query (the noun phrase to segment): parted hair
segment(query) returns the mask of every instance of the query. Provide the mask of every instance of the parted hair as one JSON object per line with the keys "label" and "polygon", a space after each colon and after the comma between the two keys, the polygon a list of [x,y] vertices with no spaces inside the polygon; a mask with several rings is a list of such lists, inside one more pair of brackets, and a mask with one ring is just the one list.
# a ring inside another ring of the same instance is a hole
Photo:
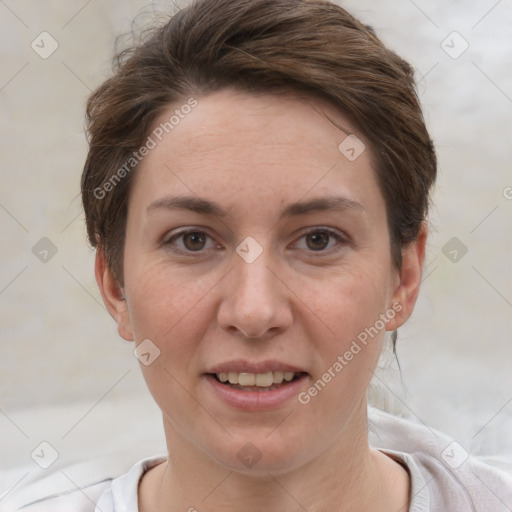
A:
{"label": "parted hair", "polygon": [[128,199],[136,165],[112,186],[105,186],[144,143],[156,118],[171,107],[186,103],[187,99],[229,88],[251,93],[295,93],[324,100],[340,112],[368,142],[374,164],[377,182],[385,200],[393,263],[401,269],[401,250],[417,238],[422,222],[427,218],[431,189],[436,179],[437,165],[434,147],[425,125],[411,66],[379,40],[372,28],[362,23],[337,4],[322,0],[195,0],[162,23],[150,29],[139,43],[117,53],[114,58],[114,73],[92,93],[87,102],[86,125],[89,148],[81,180],[81,189],[89,242],[104,252],[107,264],[121,286],[123,282],[123,259]]}

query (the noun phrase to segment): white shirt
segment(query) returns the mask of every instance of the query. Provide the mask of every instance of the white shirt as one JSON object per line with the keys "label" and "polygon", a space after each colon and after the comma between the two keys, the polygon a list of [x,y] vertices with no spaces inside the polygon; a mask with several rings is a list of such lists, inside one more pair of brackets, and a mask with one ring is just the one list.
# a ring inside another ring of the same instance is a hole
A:
{"label": "white shirt", "polygon": [[[408,471],[411,479],[411,498],[408,512],[512,512],[512,462],[497,458],[493,460],[504,468],[499,469],[470,455],[457,443],[446,435],[413,422],[369,407],[370,431],[370,445],[402,463]],[[30,488],[20,490],[7,504],[10,508],[1,508],[2,512],[14,510],[25,512],[138,512],[138,483],[145,471],[166,460],[166,454],[146,458],[138,462],[126,473],[117,477],[102,475],[96,479],[84,484],[80,483],[79,489],[73,486],[50,494],[41,494],[36,498]]]}

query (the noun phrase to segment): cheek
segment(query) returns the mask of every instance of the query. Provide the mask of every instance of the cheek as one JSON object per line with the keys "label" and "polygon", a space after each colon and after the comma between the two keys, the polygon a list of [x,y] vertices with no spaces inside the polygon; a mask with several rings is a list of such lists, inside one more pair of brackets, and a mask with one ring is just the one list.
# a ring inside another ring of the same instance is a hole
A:
{"label": "cheek", "polygon": [[310,290],[305,301],[313,312],[318,312],[318,317],[322,319],[329,328],[330,334],[342,344],[357,336],[360,332],[373,325],[386,308],[389,294],[387,277],[381,268],[369,265],[359,266],[354,265],[348,269],[342,269],[320,279],[312,279],[302,283],[300,290]]}
{"label": "cheek", "polygon": [[[310,306],[312,311],[316,312],[328,329],[319,327],[315,332],[310,333],[311,341],[316,344],[316,353],[320,355],[317,374],[314,382],[320,381],[312,393],[315,397],[317,392],[323,395],[321,400],[315,400],[319,414],[338,415],[343,407],[365,392],[381,352],[385,331],[383,322],[379,317],[386,311],[388,295],[386,276],[374,266],[373,272],[364,267],[360,269],[355,268],[349,273],[340,274],[316,286],[312,292]],[[340,408],[331,409],[329,404],[338,404]]]}
{"label": "cheek", "polygon": [[141,360],[140,366],[148,388],[154,399],[171,422],[176,426],[183,421],[176,411],[186,412],[193,409],[189,393],[191,376],[197,371],[197,359],[200,349],[201,340],[205,338],[205,334],[211,314],[207,300],[208,292],[215,284],[216,280],[212,278],[194,279],[184,273],[157,265],[148,265],[143,272],[137,272],[137,267],[131,267],[132,279],[126,281],[126,289],[134,337],[137,346],[149,339],[157,347],[158,355],[148,366]]}
{"label": "cheek", "polygon": [[172,354],[172,361],[180,360],[187,354],[192,355],[202,337],[201,333],[211,319],[211,313],[208,309],[208,296],[223,275],[217,272],[203,273],[199,275],[196,271],[160,263],[142,263],[127,269],[126,291],[132,328],[136,343],[148,338],[156,344],[163,355]]}

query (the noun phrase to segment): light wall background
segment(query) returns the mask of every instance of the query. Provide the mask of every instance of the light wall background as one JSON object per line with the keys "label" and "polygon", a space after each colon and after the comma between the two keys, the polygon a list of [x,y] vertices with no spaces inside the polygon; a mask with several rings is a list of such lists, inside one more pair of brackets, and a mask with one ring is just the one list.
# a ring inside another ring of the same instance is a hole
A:
{"label": "light wall background", "polygon": [[[172,2],[139,0],[45,0],[0,0],[0,336],[0,469],[6,471],[0,482],[0,493],[38,472],[29,454],[44,440],[59,452],[61,464],[119,452],[132,462],[164,447],[158,411],[147,392],[131,344],[121,340],[103,305],[93,277],[93,253],[87,246],[79,195],[79,180],[87,149],[83,130],[85,97],[109,75],[115,36],[127,31],[137,14],[141,25],[157,11],[172,12]],[[350,0],[340,3],[374,28],[383,40],[415,66],[428,126],[439,150],[439,177],[431,217],[432,228],[422,289],[414,316],[399,333],[398,352],[403,376],[391,370],[387,392],[394,402],[393,407],[432,427],[445,431],[474,453],[512,455],[512,176],[511,172],[512,82],[512,4],[511,0],[470,2],[459,0]],[[30,45],[45,30],[59,45],[53,54],[43,59]],[[41,261],[40,250],[48,250],[47,262]],[[458,250],[458,262],[451,259]]]}

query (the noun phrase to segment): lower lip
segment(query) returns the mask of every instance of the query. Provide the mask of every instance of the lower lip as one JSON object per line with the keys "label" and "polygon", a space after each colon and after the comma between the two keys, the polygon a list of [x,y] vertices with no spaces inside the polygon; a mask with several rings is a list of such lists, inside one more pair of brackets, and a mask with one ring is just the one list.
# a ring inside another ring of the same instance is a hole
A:
{"label": "lower lip", "polygon": [[223,384],[218,381],[211,375],[205,375],[206,379],[216,395],[229,405],[243,410],[252,411],[261,411],[274,409],[284,404],[291,399],[297,397],[303,387],[308,375],[303,375],[295,380],[273,390],[267,391],[248,391],[235,389]]}

